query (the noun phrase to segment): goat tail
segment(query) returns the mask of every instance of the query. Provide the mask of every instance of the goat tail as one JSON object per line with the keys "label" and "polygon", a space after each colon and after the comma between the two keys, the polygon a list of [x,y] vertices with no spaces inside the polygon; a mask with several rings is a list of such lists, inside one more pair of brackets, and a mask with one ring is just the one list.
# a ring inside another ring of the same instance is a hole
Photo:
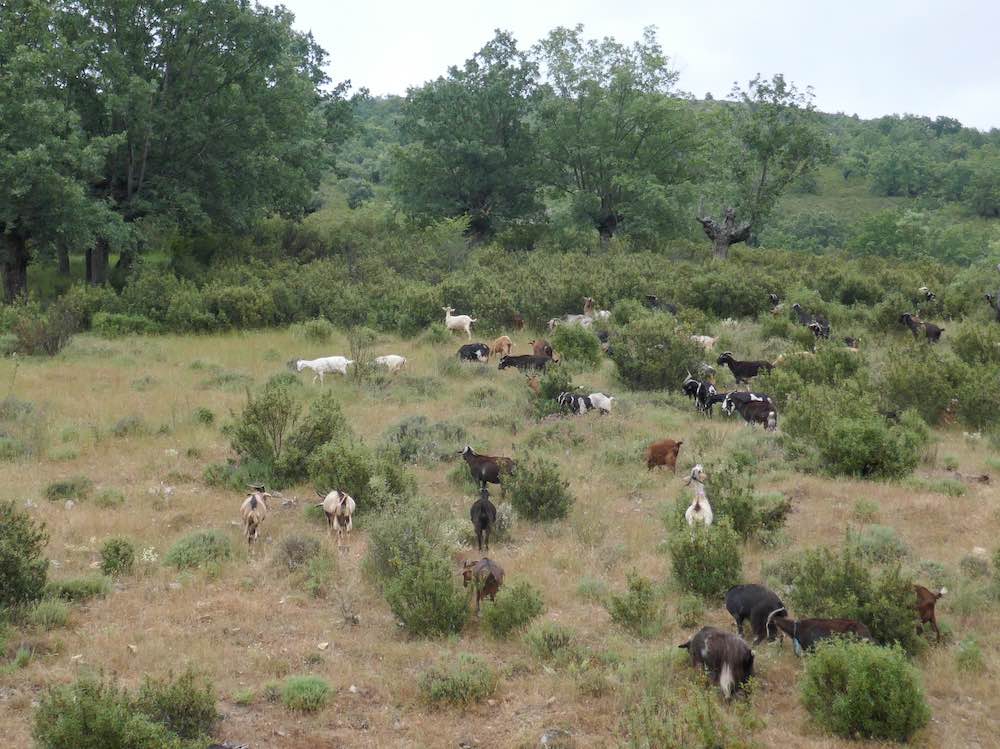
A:
{"label": "goat tail", "polygon": [[731,663],[725,662],[722,666],[720,676],[719,684],[725,698],[729,699],[732,695],[735,682]]}

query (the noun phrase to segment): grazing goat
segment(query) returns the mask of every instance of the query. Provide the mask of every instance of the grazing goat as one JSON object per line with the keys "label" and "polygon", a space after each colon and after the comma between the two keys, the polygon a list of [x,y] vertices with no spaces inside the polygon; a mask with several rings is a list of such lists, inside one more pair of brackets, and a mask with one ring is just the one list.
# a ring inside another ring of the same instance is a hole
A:
{"label": "grazing goat", "polygon": [[551,345],[545,339],[538,339],[530,342],[532,349],[533,356],[544,356],[549,358],[553,358],[554,352]]}
{"label": "grazing goat", "polygon": [[454,316],[451,314],[455,309],[451,307],[441,307],[445,312],[445,324],[449,331],[461,331],[466,333],[469,340],[471,340],[471,324],[477,322],[477,319],[473,318],[468,315],[460,315]]}
{"label": "grazing goat", "polygon": [[799,323],[804,326],[809,328],[817,338],[829,338],[831,329],[829,321],[825,318],[821,316],[811,314],[802,309],[800,304],[796,303],[792,305],[792,309]]}
{"label": "grazing goat", "polygon": [[694,401],[697,410],[707,414],[710,418],[712,415],[713,396],[717,393],[715,386],[710,382],[695,379],[689,372],[682,385],[682,391],[690,398]]}
{"label": "grazing goat", "polygon": [[732,353],[727,351],[720,355],[717,361],[719,365],[727,365],[735,378],[737,383],[747,384],[749,380],[758,375],[762,369],[768,373],[773,368],[771,362],[761,361],[739,361],[735,359]]}
{"label": "grazing goat", "polygon": [[844,343],[847,348],[854,351],[858,351],[860,347],[860,339],[855,337],[846,337],[842,339]]}
{"label": "grazing goat", "polygon": [[481,601],[487,597],[494,602],[496,594],[502,586],[504,578],[504,571],[499,565],[487,558],[483,558],[478,561],[469,560],[464,562],[462,571],[464,587],[468,587],[470,583],[474,585],[476,596],[476,616],[479,617]]}
{"label": "grazing goat", "polygon": [[522,315],[518,313],[515,313],[512,318],[512,326],[515,331],[519,332],[524,330],[525,326],[525,321]]}
{"label": "grazing goat", "polygon": [[317,377],[322,385],[325,374],[332,373],[346,375],[348,366],[355,362],[343,356],[330,356],[320,358],[313,360],[296,360],[296,368],[298,372],[302,372],[302,370],[307,368],[314,371],[313,383],[316,383]]}
{"label": "grazing goat", "polygon": [[930,290],[927,286],[923,286],[918,289],[919,293],[923,294],[926,301],[931,302],[936,301],[936,294]]}
{"label": "grazing goat", "polygon": [[338,545],[342,542],[346,533],[348,537],[352,529],[352,517],[356,507],[355,500],[346,493],[338,490],[332,490],[326,495],[317,491],[318,495],[324,500],[316,505],[323,509],[328,523],[328,533],[336,530],[338,537]]}
{"label": "grazing goat", "polygon": [[594,406],[590,397],[568,392],[561,392],[557,399],[557,402],[561,408],[567,409],[572,413],[580,415],[585,414],[588,410],[592,410]]}
{"label": "grazing goat", "polygon": [[676,461],[683,441],[675,441],[671,439],[665,439],[652,443],[647,447],[646,454],[647,469],[651,470],[655,467],[669,467],[674,474],[676,474]]}
{"label": "grazing goat", "polygon": [[600,392],[595,392],[588,396],[594,407],[602,414],[610,414],[614,396],[609,396]]}
{"label": "grazing goat", "polygon": [[656,295],[651,295],[647,294],[644,299],[644,303],[649,309],[668,312],[674,315],[677,315],[677,306],[671,303],[660,301]]}
{"label": "grazing goat", "polygon": [[407,361],[405,357],[398,355],[386,355],[375,358],[375,365],[386,368],[390,372],[397,372],[405,368]]}
{"label": "grazing goat", "polygon": [[526,377],[527,384],[530,390],[537,396],[541,395],[541,389],[539,377],[536,375]]}
{"label": "grazing goat", "polygon": [[908,327],[913,334],[914,338],[917,338],[921,329],[924,331],[926,338],[929,343],[935,343],[939,342],[943,329],[932,323],[925,322],[912,313],[903,313],[900,318],[900,322]]}
{"label": "grazing goat", "polygon": [[764,425],[767,431],[775,431],[777,423],[777,413],[773,404],[769,402],[760,400],[738,401],[734,401],[736,409],[748,424],[752,426],[756,424],[760,424]]}
{"label": "grazing goat", "polygon": [[503,335],[494,340],[490,347],[490,356],[497,354],[501,356],[509,355],[514,345],[510,338],[505,335]]}
{"label": "grazing goat", "polygon": [[498,369],[502,370],[510,367],[514,367],[520,370],[543,370],[550,364],[554,362],[552,358],[545,356],[523,355],[512,356],[508,355],[501,358]]}
{"label": "grazing goat", "polygon": [[587,317],[593,317],[595,305],[593,298],[584,296],[583,299],[583,315]]}
{"label": "grazing goat", "polygon": [[733,616],[740,636],[744,635],[743,626],[745,620],[749,620],[751,631],[755,638],[753,644],[756,645],[765,639],[772,641],[779,635],[779,631],[771,620],[777,613],[782,612],[787,616],[787,610],[777,594],[761,585],[753,584],[735,585],[725,593],[725,603],[727,611]]}
{"label": "grazing goat", "polygon": [[934,593],[925,587],[920,585],[913,585],[916,595],[916,609],[920,620],[917,626],[917,632],[922,633],[924,624],[931,624],[936,634],[937,641],[940,642],[941,634],[936,621],[936,617],[935,608],[937,600],[947,593],[947,589],[943,587],[938,593]]}
{"label": "grazing goat", "polygon": [[694,401],[695,399],[701,382],[693,377],[689,371],[686,377],[682,384],[682,392]]}
{"label": "grazing goat", "polygon": [[1000,290],[995,293],[986,293],[985,296],[986,300],[991,308],[995,311],[997,322],[1000,322]]}
{"label": "grazing goat", "polygon": [[740,637],[714,627],[703,627],[688,641],[678,646],[689,651],[693,668],[706,670],[712,682],[718,685],[724,697],[729,700],[753,675],[754,654],[750,648]]}
{"label": "grazing goat", "polygon": [[768,296],[771,307],[771,314],[777,316],[784,310],[784,304],[780,300],[777,294],[769,293]]}
{"label": "grazing goat", "polygon": [[483,343],[476,343],[474,344],[466,344],[461,346],[458,351],[458,356],[461,361],[472,361],[485,362],[489,359],[490,347]]}
{"label": "grazing goat", "polygon": [[502,484],[501,479],[502,475],[512,473],[517,465],[510,458],[484,455],[480,455],[474,452],[470,446],[466,445],[460,453],[469,466],[473,479],[479,483],[481,489],[485,489],[487,483]]}
{"label": "grazing goat", "polygon": [[785,616],[773,616],[772,621],[780,630],[792,638],[795,651],[797,655],[802,655],[804,651],[810,650],[817,642],[835,636],[854,636],[862,640],[874,641],[870,631],[863,623],[854,620],[842,619],[811,619],[793,620]]}
{"label": "grazing goat", "polygon": [[714,517],[712,509],[705,492],[704,482],[706,478],[702,465],[698,464],[693,467],[686,483],[690,485],[693,481],[695,497],[685,513],[685,518],[689,526],[693,527],[696,523],[700,522],[706,526],[711,526]]}
{"label": "grazing goat", "polygon": [[765,394],[761,394],[748,391],[734,391],[724,395],[722,402],[722,410],[726,415],[731,416],[739,408],[748,403],[755,402],[760,402],[768,404],[773,407],[773,402],[769,396]]}
{"label": "grazing goat", "polygon": [[244,532],[249,546],[252,546],[259,536],[259,529],[268,512],[267,500],[272,496],[265,491],[264,485],[248,485],[253,490],[245,499],[240,508]]}
{"label": "grazing goat", "polygon": [[693,342],[697,343],[703,347],[706,351],[710,351],[715,345],[719,337],[712,337],[705,335],[691,335],[690,338]]}
{"label": "grazing goat", "polygon": [[470,517],[476,537],[478,549],[483,550],[485,535],[485,549],[489,551],[489,537],[496,523],[497,512],[496,508],[490,500],[488,491],[484,486],[480,491],[480,498],[473,503],[470,510]]}

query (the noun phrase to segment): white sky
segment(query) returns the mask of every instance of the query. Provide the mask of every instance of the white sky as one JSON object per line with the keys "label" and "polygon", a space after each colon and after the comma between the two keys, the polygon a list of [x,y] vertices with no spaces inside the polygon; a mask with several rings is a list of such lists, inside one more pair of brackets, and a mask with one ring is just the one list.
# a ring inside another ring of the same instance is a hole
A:
{"label": "white sky", "polygon": [[657,25],[661,44],[680,73],[679,87],[700,97],[710,90],[717,98],[728,93],[734,81],[744,83],[759,72],[767,76],[780,71],[801,87],[813,85],[818,109],[870,117],[894,113],[955,116],[966,125],[987,129],[1000,126],[1000,3],[995,0],[866,0],[762,0],[681,2],[676,0],[575,0],[433,0],[406,2],[399,0],[283,0],[296,15],[298,28],[311,30],[331,57],[330,75],[334,80],[351,79],[355,88],[367,86],[373,94],[405,94],[406,88],[443,75],[449,65],[462,63],[492,37],[495,27],[512,31],[522,48],[528,47],[556,26],[583,23],[587,37],[610,36],[629,43],[639,38],[643,26]]}

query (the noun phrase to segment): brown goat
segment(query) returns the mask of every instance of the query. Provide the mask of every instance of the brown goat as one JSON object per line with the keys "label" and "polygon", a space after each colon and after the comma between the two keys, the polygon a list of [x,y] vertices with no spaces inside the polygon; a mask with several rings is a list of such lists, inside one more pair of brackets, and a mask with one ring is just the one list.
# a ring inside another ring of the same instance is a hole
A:
{"label": "brown goat", "polygon": [[529,388],[535,395],[541,395],[540,381],[538,376],[527,376],[527,384]]}
{"label": "brown goat", "polygon": [[476,593],[476,615],[479,616],[481,601],[487,597],[495,603],[495,596],[503,583],[505,573],[500,566],[488,558],[484,558],[477,561],[469,560],[464,562],[462,571],[464,588],[473,583]]}
{"label": "brown goat", "polygon": [[510,338],[506,335],[502,335],[493,342],[490,346],[490,356],[495,355],[505,356],[510,355],[512,349],[514,345]]}
{"label": "brown goat", "polygon": [[785,616],[773,616],[773,622],[780,630],[791,638],[797,655],[802,655],[803,651],[810,650],[815,644],[821,640],[835,636],[853,636],[863,640],[874,641],[870,631],[866,625],[858,621],[845,619],[802,619],[797,621]]}
{"label": "brown goat", "polygon": [[917,626],[917,632],[922,633],[924,624],[931,624],[935,631],[937,640],[939,643],[941,635],[936,621],[935,606],[938,599],[947,593],[947,588],[942,588],[939,593],[934,593],[925,587],[920,585],[913,585],[917,600],[915,605],[920,621]]}
{"label": "brown goat", "polygon": [[545,339],[539,339],[530,342],[534,356],[544,356],[552,358],[554,353],[550,344]]}
{"label": "brown goat", "polygon": [[512,318],[512,325],[514,330],[519,332],[524,330],[525,325],[525,321],[522,315],[518,313],[515,313]]}
{"label": "brown goat", "polygon": [[671,439],[664,439],[653,443],[648,446],[646,453],[647,469],[651,470],[655,467],[662,466],[669,467],[675,475],[676,473],[676,460],[683,441],[675,441]]}

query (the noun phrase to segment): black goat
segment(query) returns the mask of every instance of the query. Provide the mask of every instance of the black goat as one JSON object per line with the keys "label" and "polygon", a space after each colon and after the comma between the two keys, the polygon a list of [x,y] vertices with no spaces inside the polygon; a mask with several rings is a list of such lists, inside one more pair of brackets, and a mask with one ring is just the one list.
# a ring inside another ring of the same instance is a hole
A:
{"label": "black goat", "polygon": [[830,338],[831,327],[829,321],[822,316],[809,313],[804,310],[799,303],[792,304],[792,309],[801,325],[809,328],[817,338]]}
{"label": "black goat", "polygon": [[910,330],[915,338],[919,337],[919,333],[922,329],[929,343],[935,343],[939,342],[943,329],[932,323],[925,322],[912,313],[905,313],[900,316],[900,323],[907,326]]}
{"label": "black goat", "polygon": [[733,616],[740,636],[744,635],[743,626],[745,620],[749,620],[751,631],[755,638],[753,644],[756,645],[765,639],[772,641],[779,635],[779,631],[771,619],[780,612],[787,616],[787,610],[777,594],[763,586],[755,584],[742,584],[730,588],[725,595],[726,610]]}
{"label": "black goat", "polygon": [[516,465],[511,458],[476,454],[470,446],[466,445],[460,453],[469,466],[473,479],[479,483],[481,489],[485,489],[487,483],[502,485],[501,479],[504,474],[512,473]]}
{"label": "black goat", "polygon": [[760,424],[764,425],[767,431],[775,431],[777,424],[777,412],[774,403],[757,400],[749,401],[734,401],[736,409],[748,424],[752,425],[756,424]]}
{"label": "black goat", "polygon": [[485,548],[489,551],[489,537],[496,523],[497,512],[496,508],[490,500],[488,491],[485,486],[481,489],[479,499],[471,506],[470,517],[475,533],[479,551],[483,550],[485,536]]}
{"label": "black goat", "polygon": [[733,391],[726,394],[722,394],[722,408],[724,413],[730,416],[735,412],[744,404],[752,402],[761,402],[766,403],[773,407],[773,402],[769,395],[748,391]]}
{"label": "black goat", "polygon": [[661,311],[666,311],[674,315],[677,315],[677,306],[671,303],[660,301],[656,295],[647,294],[645,297],[644,302],[649,309]]}
{"label": "black goat", "polygon": [[846,337],[842,339],[844,343],[848,348],[859,349],[860,339],[853,337]]}
{"label": "black goat", "polygon": [[706,669],[713,683],[718,684],[724,696],[728,699],[746,683],[753,674],[754,655],[749,646],[738,636],[713,627],[705,627],[700,630],[687,642],[679,645],[680,648],[689,650],[693,667]]}
{"label": "black goat", "polygon": [[487,344],[481,343],[469,343],[461,346],[458,351],[458,356],[461,361],[473,361],[486,362],[489,356],[490,350]]}
{"label": "black goat", "polygon": [[514,367],[520,370],[544,370],[549,364],[553,363],[553,359],[547,356],[521,355],[513,356],[509,355],[501,358],[498,369],[502,370],[510,367]]}
{"label": "black goat", "polygon": [[722,353],[716,362],[720,365],[727,365],[738,383],[746,384],[751,379],[759,374],[761,370],[770,372],[773,367],[770,362],[762,361],[739,361],[735,359],[732,353],[727,351]]}
{"label": "black goat", "polygon": [[1000,290],[995,293],[986,293],[985,297],[991,308],[995,311],[997,322],[1000,322]]}

